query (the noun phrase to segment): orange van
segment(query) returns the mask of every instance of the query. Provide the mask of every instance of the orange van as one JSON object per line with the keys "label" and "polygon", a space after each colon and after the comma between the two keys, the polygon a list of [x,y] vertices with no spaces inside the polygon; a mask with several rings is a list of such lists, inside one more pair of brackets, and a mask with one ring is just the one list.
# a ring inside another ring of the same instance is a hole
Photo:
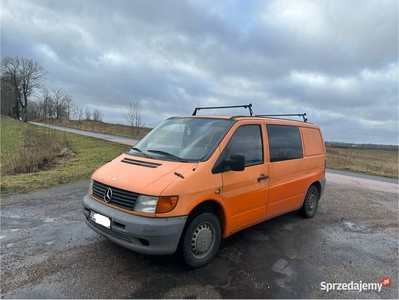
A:
{"label": "orange van", "polygon": [[[293,114],[303,117],[303,122],[253,114],[251,104],[237,106],[196,108],[192,116],[169,118],[160,124],[128,151],[96,170],[92,176],[88,193],[83,200],[86,223],[90,228],[119,245],[140,253],[161,255],[174,253],[179,248],[185,261],[192,269],[207,265],[216,255],[221,240],[239,231],[274,217],[296,210],[305,218],[314,217],[326,183],[325,175],[326,157],[325,146],[320,128],[307,122],[306,114]],[[196,115],[199,109],[248,107],[250,116],[234,116]]]}

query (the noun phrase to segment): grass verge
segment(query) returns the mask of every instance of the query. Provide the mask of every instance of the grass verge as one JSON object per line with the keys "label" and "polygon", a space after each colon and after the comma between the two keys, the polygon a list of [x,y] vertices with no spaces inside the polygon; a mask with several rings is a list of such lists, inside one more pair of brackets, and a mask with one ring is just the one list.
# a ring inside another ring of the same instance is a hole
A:
{"label": "grass verge", "polygon": [[[10,175],[1,175],[1,194],[4,195],[12,193],[23,193],[43,188],[46,188],[65,183],[70,183],[89,178],[94,171],[102,165],[128,150],[128,146],[70,133],[63,133],[66,139],[69,141],[71,149],[75,155],[64,160],[62,164],[58,165],[53,169],[26,174]],[[23,145],[23,133],[30,127],[36,127],[35,125],[19,122],[1,115],[1,163],[2,171],[4,165],[8,160],[12,153],[16,153]]]}

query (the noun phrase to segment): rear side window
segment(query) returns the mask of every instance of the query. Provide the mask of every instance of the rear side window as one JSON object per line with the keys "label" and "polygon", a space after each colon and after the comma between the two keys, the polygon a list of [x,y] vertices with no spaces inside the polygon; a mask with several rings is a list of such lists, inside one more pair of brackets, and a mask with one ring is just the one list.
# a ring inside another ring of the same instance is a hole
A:
{"label": "rear side window", "polygon": [[274,162],[295,159],[302,158],[303,154],[302,143],[299,128],[295,126],[276,125],[266,124],[269,144],[270,162]]}

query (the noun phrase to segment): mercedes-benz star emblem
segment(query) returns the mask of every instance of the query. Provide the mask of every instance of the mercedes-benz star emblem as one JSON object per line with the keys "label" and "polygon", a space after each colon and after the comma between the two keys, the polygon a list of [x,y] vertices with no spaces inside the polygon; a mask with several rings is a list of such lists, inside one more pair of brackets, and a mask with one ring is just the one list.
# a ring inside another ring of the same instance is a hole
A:
{"label": "mercedes-benz star emblem", "polygon": [[107,188],[107,190],[105,192],[104,197],[104,201],[108,203],[112,200],[112,190],[111,188]]}

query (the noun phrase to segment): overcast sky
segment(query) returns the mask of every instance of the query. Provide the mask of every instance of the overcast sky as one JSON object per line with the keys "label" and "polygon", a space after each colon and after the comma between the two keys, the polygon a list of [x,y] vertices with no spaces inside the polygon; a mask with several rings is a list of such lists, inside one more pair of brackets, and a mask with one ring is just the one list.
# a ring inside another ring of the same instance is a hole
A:
{"label": "overcast sky", "polygon": [[[48,88],[60,88],[73,97],[74,103],[82,107],[101,108],[108,123],[126,123],[123,112],[130,100],[140,102],[146,125],[152,127],[171,116],[191,114],[195,106],[231,105],[252,103],[255,114],[297,113],[306,112],[310,122],[320,125],[326,140],[360,143],[398,144],[398,1],[333,0],[223,1],[168,1],[42,0],[1,0],[1,57],[18,55],[35,60],[49,72],[46,83]],[[230,111],[234,114],[245,114],[244,110]]]}

